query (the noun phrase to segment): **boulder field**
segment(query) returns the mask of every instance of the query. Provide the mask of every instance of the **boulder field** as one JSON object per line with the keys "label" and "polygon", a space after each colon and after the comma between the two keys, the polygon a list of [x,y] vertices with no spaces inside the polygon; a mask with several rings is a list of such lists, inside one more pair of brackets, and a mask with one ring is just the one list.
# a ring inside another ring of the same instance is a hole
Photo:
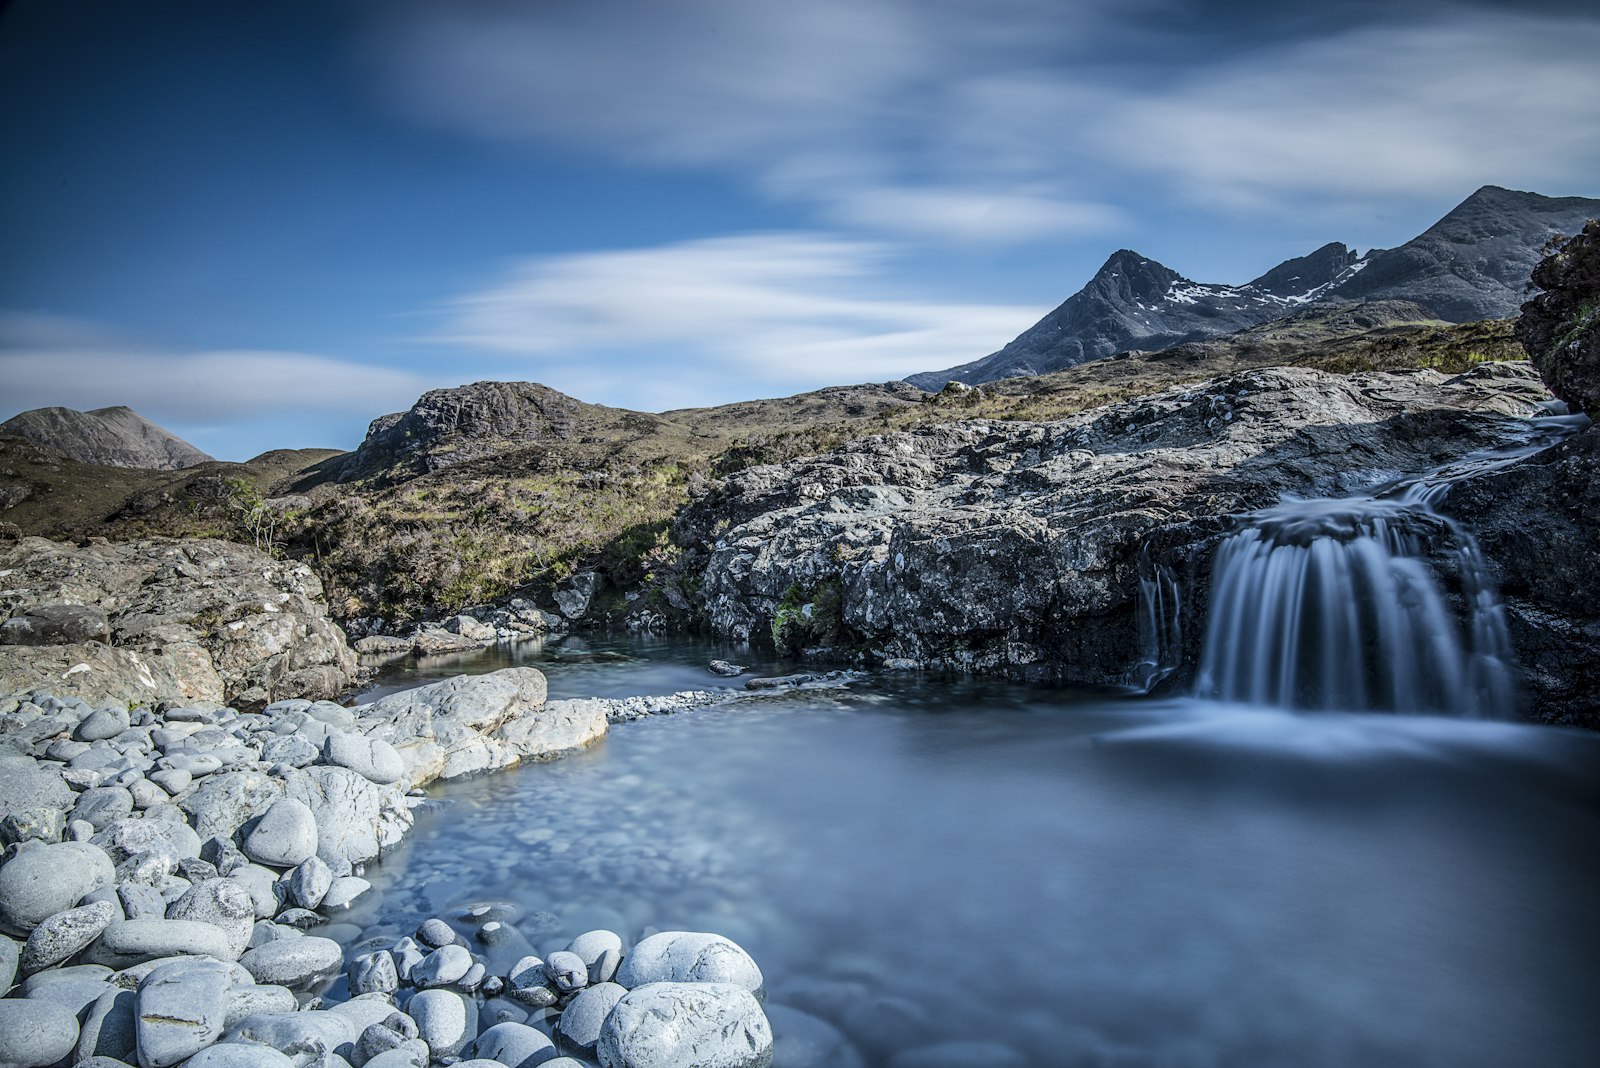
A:
{"label": "boulder field", "polygon": [[[149,1068],[416,1068],[468,1060],[479,1068],[572,1067],[597,1060],[605,1068],[706,1065],[767,1068],[774,1049],[760,969],[740,947],[717,934],[679,931],[652,933],[631,947],[613,931],[587,931],[544,959],[533,954],[511,918],[488,907],[461,916],[428,918],[410,936],[363,939],[349,949],[322,933],[371,888],[362,868],[402,839],[427,782],[558,756],[602,737],[609,721],[645,714],[633,701],[547,701],[544,676],[528,667],[436,683],[353,708],[304,699],[275,702],[254,713],[195,701],[133,708],[37,690],[0,697],[0,972],[0,1067],[41,1068],[79,1064]],[[315,996],[342,975],[344,1001]]]}

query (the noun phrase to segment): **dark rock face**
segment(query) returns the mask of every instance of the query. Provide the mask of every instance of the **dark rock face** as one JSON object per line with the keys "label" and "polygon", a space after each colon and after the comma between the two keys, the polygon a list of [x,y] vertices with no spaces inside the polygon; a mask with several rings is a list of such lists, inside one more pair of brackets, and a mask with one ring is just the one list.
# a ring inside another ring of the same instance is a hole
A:
{"label": "dark rock face", "polygon": [[371,422],[367,437],[345,465],[338,478],[341,482],[399,468],[408,474],[422,474],[478,459],[508,448],[574,437],[586,406],[571,397],[533,382],[481,382],[457,388],[434,390],[424,394],[408,412],[383,416]]}
{"label": "dark rock face", "polygon": [[1493,568],[1506,607],[1510,632],[1531,693],[1527,711],[1540,721],[1600,728],[1600,523],[1600,429],[1591,428],[1555,447],[1510,467],[1457,484],[1440,506],[1474,534]]}
{"label": "dark rock face", "polygon": [[0,624],[0,644],[34,646],[94,642],[106,643],[109,639],[108,621],[104,611],[98,608],[79,605],[39,605]]}
{"label": "dark rock face", "polygon": [[1154,350],[1231,332],[1288,315],[1314,302],[1411,301],[1429,308],[1432,315],[1454,323],[1506,316],[1518,309],[1526,279],[1547,240],[1555,233],[1573,233],[1600,213],[1600,199],[1546,197],[1486,185],[1421,235],[1396,249],[1374,251],[1359,259],[1343,244],[1333,243],[1277,266],[1244,286],[1196,283],[1127,249],[1114,254],[1089,284],[1001,350],[978,361],[946,370],[909,376],[908,383],[935,392],[951,379],[973,385],[1006,377],[1042,374],[1132,349]]}
{"label": "dark rock face", "polygon": [[83,547],[26,537],[0,555],[7,588],[0,592],[0,610],[14,621],[49,615],[52,606],[75,605],[83,613],[98,613],[100,632],[94,637],[76,637],[62,630],[48,644],[0,645],[0,691],[25,691],[41,685],[58,694],[127,701],[188,700],[261,704],[282,696],[332,698],[348,688],[358,671],[356,657],[339,628],[329,620],[320,582],[306,564],[277,560],[246,546],[221,541],[162,539],[113,544],[97,540]]}
{"label": "dark rock face", "polygon": [[1600,221],[1590,221],[1587,226],[1544,260],[1534,270],[1531,283],[1544,291],[1523,305],[1516,333],[1553,393],[1575,409],[1600,419]]}
{"label": "dark rock face", "polygon": [[1161,567],[1183,592],[1181,651],[1192,665],[1205,613],[1211,548],[1236,515],[1278,503],[1284,495],[1349,495],[1402,475],[1427,471],[1464,452],[1510,441],[1546,394],[1529,366],[1493,363],[1452,379],[1431,371],[1343,376],[1306,369],[1268,369],[1241,373],[1050,423],[970,422],[866,439],[823,456],[741,471],[684,512],[678,537],[702,552],[701,606],[713,631],[736,639],[771,635],[788,646],[822,645],[926,664],[1088,684],[1137,682],[1143,657],[1139,620],[1139,582]]}
{"label": "dark rock face", "polygon": [[46,447],[71,459],[106,466],[168,470],[180,469],[211,461],[211,457],[169,432],[144,419],[127,407],[119,406],[84,412],[58,407],[36,409],[24,412],[0,424],[0,434],[10,434]]}

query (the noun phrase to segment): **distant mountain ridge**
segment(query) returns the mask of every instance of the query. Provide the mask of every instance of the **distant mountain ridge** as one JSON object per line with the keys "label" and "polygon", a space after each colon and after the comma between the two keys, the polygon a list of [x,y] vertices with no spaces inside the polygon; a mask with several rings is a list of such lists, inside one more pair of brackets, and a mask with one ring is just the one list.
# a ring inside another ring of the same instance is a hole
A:
{"label": "distant mountain ridge", "polygon": [[1463,322],[1512,315],[1520,305],[1526,280],[1550,235],[1577,232],[1586,220],[1600,215],[1600,200],[1576,197],[1556,198],[1485,185],[1423,233],[1395,249],[1373,250],[1363,257],[1340,242],[1329,243],[1307,255],[1288,260],[1242,286],[1196,282],[1127,248],[1114,252],[1089,283],[998,352],[954,368],[908,376],[907,383],[935,392],[951,380],[974,384],[1021,375],[1041,375],[1128,350],[1152,351],[1233,332],[1284,316],[1313,303],[1401,300],[1419,303],[1445,322]]}
{"label": "distant mountain ridge", "polygon": [[115,406],[85,412],[63,407],[38,408],[21,413],[0,425],[0,433],[19,437],[76,461],[104,466],[161,470],[177,470],[212,461],[212,457],[125,406]]}

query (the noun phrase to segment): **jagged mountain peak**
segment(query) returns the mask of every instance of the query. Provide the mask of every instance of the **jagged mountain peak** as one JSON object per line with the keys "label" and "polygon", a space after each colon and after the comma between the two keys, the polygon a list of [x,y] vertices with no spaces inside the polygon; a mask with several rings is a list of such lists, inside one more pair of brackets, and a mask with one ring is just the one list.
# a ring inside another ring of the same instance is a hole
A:
{"label": "jagged mountain peak", "polygon": [[1600,216],[1600,199],[1556,198],[1485,184],[1417,237],[1394,249],[1375,250],[1363,257],[1341,242],[1329,242],[1309,254],[1284,261],[1243,286],[1194,282],[1160,263],[1125,247],[1114,252],[1083,288],[1002,349],[970,364],[907,377],[909,383],[934,392],[952,380],[975,384],[1012,376],[1043,374],[1127,350],[1152,350],[1224,334],[1278,318],[1312,303],[1398,300],[1419,303],[1439,318],[1458,323],[1510,315],[1521,303],[1523,285],[1551,234],[1576,232],[1588,218]]}

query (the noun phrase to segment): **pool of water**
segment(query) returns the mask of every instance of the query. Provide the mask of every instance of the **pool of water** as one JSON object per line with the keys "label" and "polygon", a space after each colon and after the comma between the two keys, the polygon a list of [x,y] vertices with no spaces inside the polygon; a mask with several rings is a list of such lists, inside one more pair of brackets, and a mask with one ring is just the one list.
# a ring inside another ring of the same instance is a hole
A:
{"label": "pool of water", "polygon": [[[377,890],[352,920],[387,932],[479,902],[509,902],[530,945],[547,953],[586,928],[611,927],[632,942],[649,928],[721,931],[742,944],[762,967],[781,1045],[792,1008],[837,1027],[869,1066],[901,1050],[953,1040],[1005,1045],[1015,1056],[974,1051],[960,1064],[1242,1066],[1589,1065],[1600,1042],[1600,737],[1555,729],[1439,718],[1288,714],[1182,700],[1138,701],[932,676],[873,676],[844,690],[749,701],[617,726],[595,749],[555,762],[437,787],[410,840],[369,872]],[[435,667],[492,669],[518,654],[546,669],[555,695],[646,693],[724,684],[702,667],[716,649],[692,643],[624,640],[565,651],[524,649]]]}

